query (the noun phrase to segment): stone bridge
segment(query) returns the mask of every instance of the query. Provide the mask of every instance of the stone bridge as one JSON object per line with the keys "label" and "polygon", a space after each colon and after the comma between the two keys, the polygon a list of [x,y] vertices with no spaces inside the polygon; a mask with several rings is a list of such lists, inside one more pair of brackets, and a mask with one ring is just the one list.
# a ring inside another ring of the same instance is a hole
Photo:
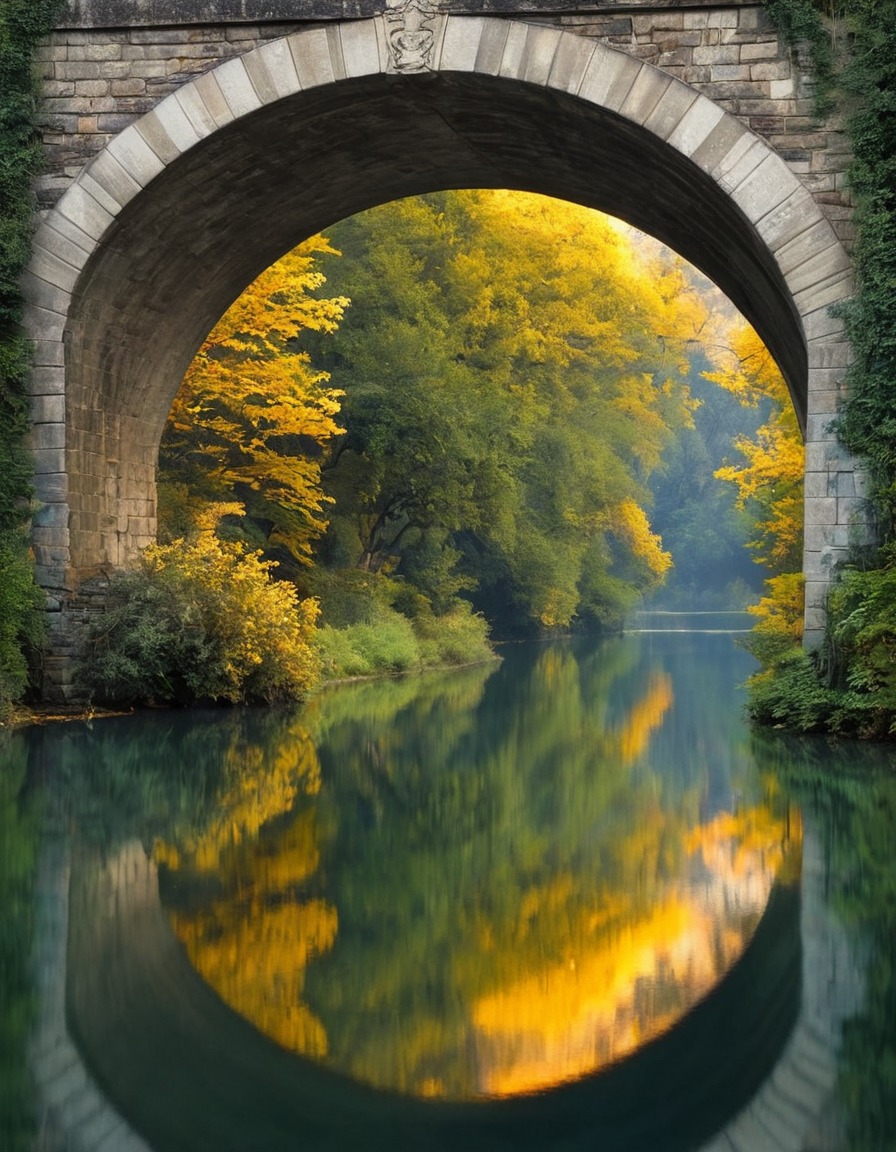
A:
{"label": "stone bridge", "polygon": [[806,633],[810,644],[821,632],[825,588],[863,513],[861,479],[828,430],[850,353],[840,323],[828,309],[851,294],[850,205],[843,183],[848,150],[838,122],[814,117],[806,61],[780,42],[761,3],[746,0],[284,0],[72,0],[69,13],[40,50],[47,167],[37,190],[40,216],[32,263],[25,279],[28,327],[35,343],[32,441],[39,504],[32,540],[54,623],[47,666],[48,692],[66,694],[71,628],[86,600],[79,590],[127,563],[155,534],[155,467],[160,434],[184,371],[214,321],[254,276],[300,240],[350,214],[401,196],[457,187],[512,187],[565,198],[611,213],[666,242],[712,278],[755,326],[785,373],[806,437]]}

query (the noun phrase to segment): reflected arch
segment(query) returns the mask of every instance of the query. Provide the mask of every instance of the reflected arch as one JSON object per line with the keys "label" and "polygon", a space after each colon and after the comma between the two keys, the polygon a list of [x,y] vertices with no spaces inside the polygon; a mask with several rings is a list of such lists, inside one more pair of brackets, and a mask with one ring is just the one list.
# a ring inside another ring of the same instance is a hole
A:
{"label": "reflected arch", "polygon": [[510,187],[573,200],[619,217],[670,245],[714,280],[753,324],[776,358],[788,382],[808,442],[807,467],[818,477],[807,489],[807,623],[810,640],[819,628],[829,566],[843,548],[859,503],[851,462],[842,459],[827,426],[836,408],[831,377],[848,356],[841,324],[827,310],[851,292],[850,260],[810,193],[766,142],[697,91],[626,53],[553,27],[488,17],[435,16],[429,62],[407,75],[392,53],[383,16],[303,30],[233,58],[184,85],[109,143],[77,179],[40,226],[25,284],[28,326],[56,373],[35,373],[33,441],[39,509],[33,529],[39,579],[63,610],[84,582],[126,565],[155,536],[155,468],[160,435],[184,372],[206,333],[248,282],[298,241],[348,215],[398,197],[451,188]]}

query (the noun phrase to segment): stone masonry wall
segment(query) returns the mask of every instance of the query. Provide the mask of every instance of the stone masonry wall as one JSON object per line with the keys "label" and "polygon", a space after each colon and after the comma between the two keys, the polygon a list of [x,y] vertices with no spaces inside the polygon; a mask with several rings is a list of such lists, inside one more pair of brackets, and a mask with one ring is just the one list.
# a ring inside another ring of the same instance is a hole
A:
{"label": "stone masonry wall", "polygon": [[[782,46],[763,6],[743,2],[736,7],[659,7],[623,12],[608,4],[609,11],[562,15],[513,12],[513,17],[552,24],[638,57],[684,81],[734,115],[767,140],[811,192],[846,246],[852,241],[851,206],[844,176],[849,150],[840,122],[833,117],[820,122],[813,114],[811,83],[804,54],[792,54]],[[37,189],[41,210],[54,204],[81,169],[114,136],[180,86],[229,58],[308,25],[306,21],[144,27],[60,28],[38,52],[44,102],[42,128],[48,165]]]}

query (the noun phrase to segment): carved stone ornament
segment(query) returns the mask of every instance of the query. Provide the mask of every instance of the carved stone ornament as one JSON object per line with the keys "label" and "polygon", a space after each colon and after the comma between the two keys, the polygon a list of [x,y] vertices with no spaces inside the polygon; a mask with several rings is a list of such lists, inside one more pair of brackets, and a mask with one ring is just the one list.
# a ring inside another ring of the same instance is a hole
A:
{"label": "carved stone ornament", "polygon": [[404,74],[425,72],[431,69],[435,34],[432,21],[440,14],[439,0],[388,0],[385,16],[392,67],[398,72]]}

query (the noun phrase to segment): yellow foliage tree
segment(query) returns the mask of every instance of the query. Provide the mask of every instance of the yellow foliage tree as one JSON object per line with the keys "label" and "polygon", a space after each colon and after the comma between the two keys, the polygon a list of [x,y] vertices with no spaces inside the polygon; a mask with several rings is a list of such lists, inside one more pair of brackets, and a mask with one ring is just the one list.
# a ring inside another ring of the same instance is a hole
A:
{"label": "yellow foliage tree", "polygon": [[753,328],[742,326],[734,333],[726,364],[705,376],[733,394],[746,406],[757,406],[763,399],[771,400],[773,408],[770,418],[758,431],[755,438],[737,437],[733,446],[744,456],[745,464],[728,464],[716,472],[716,476],[737,485],[738,506],[751,512],[754,519],[753,539],[749,542],[758,562],[778,572],[794,571],[801,567],[804,449],[795,410],[780,371]]}
{"label": "yellow foliage tree", "polygon": [[327,499],[320,487],[320,456],[325,445],[338,433],[339,391],[328,387],[328,373],[316,370],[296,342],[302,331],[333,332],[349,302],[344,297],[320,298],[316,294],[326,280],[315,264],[315,255],[335,252],[324,237],[314,236],[267,269],[235,301],[214,327],[192,362],[173,405],[160,450],[160,479],[187,492],[188,500],[237,498],[271,545],[300,563],[309,563],[312,541],[326,528],[325,507]]}

